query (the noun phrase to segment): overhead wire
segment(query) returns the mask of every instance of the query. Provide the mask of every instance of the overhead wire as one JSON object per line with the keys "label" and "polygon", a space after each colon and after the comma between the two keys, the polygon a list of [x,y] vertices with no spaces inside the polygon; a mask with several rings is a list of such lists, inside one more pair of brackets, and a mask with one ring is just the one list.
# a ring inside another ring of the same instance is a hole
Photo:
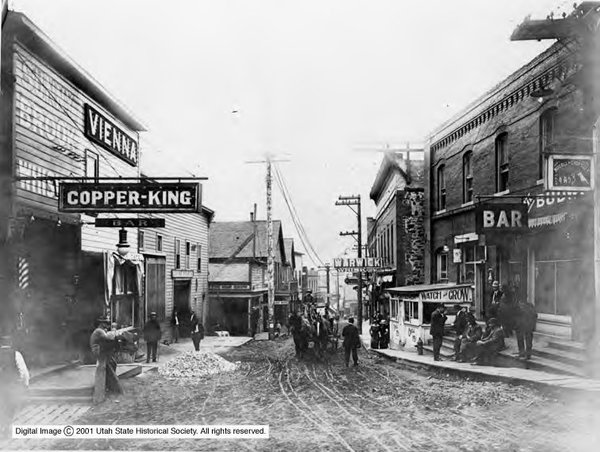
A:
{"label": "overhead wire", "polygon": [[290,194],[289,190],[281,173],[278,167],[274,164],[274,169],[275,179],[279,187],[285,202],[288,208],[290,215],[298,233],[299,237],[303,244],[309,256],[314,264],[324,266],[323,262],[314,248],[308,237],[308,235],[301,221]]}

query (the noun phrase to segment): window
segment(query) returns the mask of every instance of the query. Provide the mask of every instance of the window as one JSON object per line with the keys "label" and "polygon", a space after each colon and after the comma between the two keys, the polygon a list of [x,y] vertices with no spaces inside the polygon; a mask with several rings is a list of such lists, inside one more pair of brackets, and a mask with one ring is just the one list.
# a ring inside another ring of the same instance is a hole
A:
{"label": "window", "polygon": [[472,152],[470,151],[464,154],[463,161],[463,202],[466,203],[473,201],[473,185],[472,162]]}
{"label": "window", "polygon": [[496,193],[507,191],[508,187],[509,170],[508,147],[508,133],[502,133],[497,137],[495,142],[496,158]]}
{"label": "window", "polygon": [[97,154],[87,149],[85,151],[85,176],[89,178],[99,178],[99,158]]}
{"label": "window", "polygon": [[185,243],[185,268],[188,269],[190,268],[190,264],[191,248],[191,243],[187,241]]}
{"label": "window", "polygon": [[446,188],[444,172],[445,172],[445,165],[440,165],[437,170],[437,182],[438,190],[437,211],[446,210]]}
{"label": "window", "polygon": [[442,251],[438,251],[436,260],[437,264],[437,282],[444,282],[448,281],[448,254]]}
{"label": "window", "polygon": [[144,231],[138,230],[138,248],[141,250],[145,249],[144,248]]}
{"label": "window", "polygon": [[540,126],[539,157],[539,170],[538,179],[544,179],[544,163],[546,154],[551,151],[551,147],[554,143],[556,126],[555,128],[557,108],[551,108],[542,113],[540,117]]}
{"label": "window", "polygon": [[156,239],[156,251],[158,252],[162,252],[163,250],[163,238],[161,235],[157,234]]}
{"label": "window", "polygon": [[202,271],[202,248],[200,244],[198,244],[196,250],[197,248],[197,271],[200,272]]}
{"label": "window", "polygon": [[181,242],[179,239],[175,239],[175,269],[180,269],[181,267]]}

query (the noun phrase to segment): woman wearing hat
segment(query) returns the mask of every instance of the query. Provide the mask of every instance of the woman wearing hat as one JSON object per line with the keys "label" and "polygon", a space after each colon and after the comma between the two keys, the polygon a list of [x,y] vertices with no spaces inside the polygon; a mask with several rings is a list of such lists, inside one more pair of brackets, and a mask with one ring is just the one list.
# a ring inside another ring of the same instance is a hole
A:
{"label": "woman wearing hat", "polygon": [[143,329],[144,337],[145,342],[146,340],[147,350],[146,363],[150,363],[150,358],[155,363],[157,358],[157,353],[158,343],[161,337],[161,329],[159,321],[157,320],[157,316],[156,312],[151,312],[149,320],[145,324]]}

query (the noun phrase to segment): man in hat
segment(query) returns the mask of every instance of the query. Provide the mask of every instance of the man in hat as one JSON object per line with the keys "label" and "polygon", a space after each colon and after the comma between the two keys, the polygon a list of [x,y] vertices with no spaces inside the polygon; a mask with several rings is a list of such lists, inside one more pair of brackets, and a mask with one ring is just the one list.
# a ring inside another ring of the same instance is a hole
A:
{"label": "man in hat", "polygon": [[190,323],[191,329],[191,337],[194,345],[195,351],[199,351],[200,342],[204,337],[204,328],[201,321],[198,318],[195,312],[191,311]]}
{"label": "man in hat", "polygon": [[444,325],[447,319],[445,312],[446,308],[444,304],[440,303],[434,311],[431,316],[430,333],[433,339],[433,353],[434,361],[441,361],[440,351],[443,341],[444,329]]}
{"label": "man in hat", "polygon": [[358,328],[354,324],[354,318],[348,318],[348,324],[343,328],[342,332],[345,364],[347,368],[349,366],[350,354],[352,355],[354,366],[358,366],[358,357],[357,350],[361,345],[359,333]]}
{"label": "man in hat", "polygon": [[476,356],[476,362],[472,364],[487,364],[497,353],[505,348],[504,332],[497,318],[491,318],[488,322],[489,326],[481,340],[477,341],[475,350]]}
{"label": "man in hat", "polygon": [[470,360],[475,356],[476,344],[482,337],[482,328],[478,324],[474,316],[470,312],[467,318],[468,325],[461,336],[460,346],[457,351],[455,347],[455,352],[457,352],[455,359],[460,362],[465,362]]}
{"label": "man in hat", "polygon": [[95,378],[94,392],[93,399],[94,403],[99,403],[104,400],[106,391],[114,392],[119,394],[123,392],[116,372],[117,364],[114,358],[114,353],[118,347],[118,337],[107,333],[111,323],[110,319],[106,317],[101,317],[96,320],[96,327],[90,337],[90,348],[97,360]]}
{"label": "man in hat", "polygon": [[156,362],[158,343],[161,338],[161,329],[159,321],[157,320],[157,316],[156,312],[151,312],[149,320],[145,324],[143,329],[144,337],[145,342],[146,340],[147,350],[146,363],[149,363],[152,358],[152,362]]}
{"label": "man in hat", "polygon": [[14,416],[19,410],[26,391],[29,385],[29,372],[25,362],[21,353],[13,348],[12,344],[12,340],[10,336],[2,336],[0,339],[0,399],[3,405],[0,409],[0,437],[4,437],[10,434],[10,427],[13,420]]}

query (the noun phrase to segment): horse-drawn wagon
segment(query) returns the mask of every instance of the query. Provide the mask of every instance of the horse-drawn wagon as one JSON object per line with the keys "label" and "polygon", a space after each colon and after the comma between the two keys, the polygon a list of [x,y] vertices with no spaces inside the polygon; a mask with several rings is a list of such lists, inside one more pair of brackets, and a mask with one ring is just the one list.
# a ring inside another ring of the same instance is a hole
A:
{"label": "horse-drawn wagon", "polygon": [[290,321],[290,329],[295,342],[296,354],[300,359],[309,353],[320,359],[324,358],[326,352],[334,352],[338,349],[339,335],[336,329],[332,328],[328,319],[316,313],[311,313],[306,317],[294,316]]}

